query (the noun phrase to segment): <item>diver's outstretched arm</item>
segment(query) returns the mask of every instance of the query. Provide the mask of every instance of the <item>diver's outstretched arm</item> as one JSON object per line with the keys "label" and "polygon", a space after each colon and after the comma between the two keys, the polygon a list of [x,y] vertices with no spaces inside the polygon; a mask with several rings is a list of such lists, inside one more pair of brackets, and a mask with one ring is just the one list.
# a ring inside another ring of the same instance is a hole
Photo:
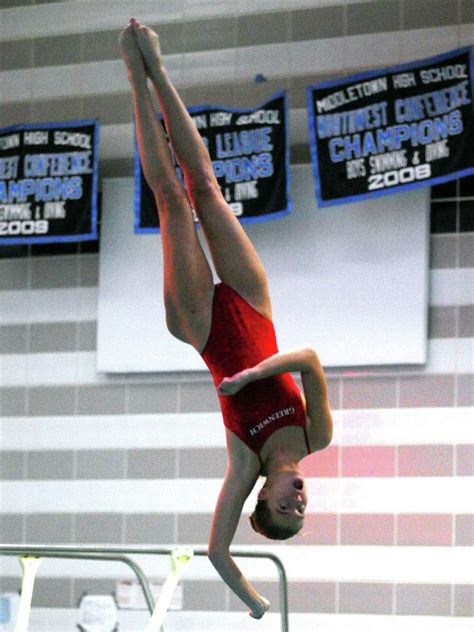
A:
{"label": "diver's outstretched arm", "polygon": [[249,615],[256,619],[261,618],[270,606],[269,602],[256,591],[240,570],[230,555],[229,548],[237,527],[244,503],[254,485],[258,472],[246,482],[243,478],[241,468],[234,467],[229,463],[223,485],[219,496],[214,514],[209,543],[209,559],[227,585],[250,609]]}

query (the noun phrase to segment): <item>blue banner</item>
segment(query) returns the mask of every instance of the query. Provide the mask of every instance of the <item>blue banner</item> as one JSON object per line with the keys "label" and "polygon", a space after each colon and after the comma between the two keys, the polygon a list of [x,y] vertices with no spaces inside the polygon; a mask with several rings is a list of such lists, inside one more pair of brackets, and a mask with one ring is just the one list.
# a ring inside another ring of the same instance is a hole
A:
{"label": "blue banner", "polygon": [[466,47],[438,56],[402,65],[372,71],[333,81],[312,85],[307,88],[307,97],[310,144],[317,199],[320,207],[350,202],[444,182],[474,173],[473,60],[473,47]]}
{"label": "blue banner", "polygon": [[43,123],[16,125],[0,130],[0,244],[21,244],[71,242],[97,239],[97,196],[99,124],[97,120],[81,120],[61,123]]}
{"label": "blue banner", "polygon": [[[288,214],[291,210],[289,191],[290,185],[287,94],[283,91],[274,95],[266,102],[255,109],[235,109],[213,105],[192,106],[188,110],[209,152],[214,172],[224,197],[237,217],[242,223],[266,220]],[[153,194],[144,177],[137,149],[135,147],[135,233],[157,232],[159,228],[159,219]],[[180,180],[184,183],[183,176],[175,160],[175,166]]]}

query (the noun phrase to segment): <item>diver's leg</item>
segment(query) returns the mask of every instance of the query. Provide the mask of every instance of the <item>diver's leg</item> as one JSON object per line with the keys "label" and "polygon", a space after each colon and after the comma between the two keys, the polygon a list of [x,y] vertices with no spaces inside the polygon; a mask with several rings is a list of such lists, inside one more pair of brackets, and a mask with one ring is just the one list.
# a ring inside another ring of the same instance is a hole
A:
{"label": "diver's leg", "polygon": [[154,84],[175,155],[184,174],[188,192],[205,234],[217,273],[220,279],[232,287],[262,313],[267,316],[271,316],[271,307],[265,271],[258,255],[250,240],[223,197],[213,172],[211,161],[207,150],[193,121],[170,80],[162,59],[157,36],[151,29],[134,22],[138,40],[148,73]]}
{"label": "diver's leg", "polygon": [[154,194],[159,214],[164,263],[164,296],[168,326],[172,334],[201,350],[205,343],[209,332],[212,314],[213,281],[211,270],[197,236],[189,200],[176,174],[163,128],[155,113],[148,89],[146,74],[133,27],[129,25],[121,34],[120,44],[132,89],[139,153],[145,177]]}

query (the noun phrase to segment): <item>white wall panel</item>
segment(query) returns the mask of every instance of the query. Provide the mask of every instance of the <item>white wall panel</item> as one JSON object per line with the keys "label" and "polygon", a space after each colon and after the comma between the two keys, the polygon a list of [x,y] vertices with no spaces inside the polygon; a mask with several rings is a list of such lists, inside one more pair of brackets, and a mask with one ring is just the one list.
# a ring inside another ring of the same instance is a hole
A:
{"label": "white wall panel", "polygon": [[[299,632],[348,632],[428,632],[472,632],[472,619],[467,617],[405,616],[342,614],[289,613],[290,629]],[[274,632],[281,627],[279,612],[267,612],[257,623],[241,612],[191,611],[184,612],[168,612],[166,619],[166,632],[238,632]],[[32,611],[30,620],[33,632],[61,632],[74,628],[80,616],[78,611],[74,609],[37,608]],[[144,630],[149,616],[143,611],[138,612],[121,610],[119,614],[120,628],[126,630]]]}
{"label": "white wall panel", "polygon": [[[11,354],[0,356],[0,367],[4,368],[0,375],[0,386],[21,386],[27,383],[30,387],[47,384],[66,385],[122,383],[127,379],[122,372],[102,372],[97,370],[97,353],[93,351],[87,352],[71,352],[20,354]],[[397,367],[397,373],[408,377],[412,375],[431,375],[452,373],[465,374],[474,374],[474,339],[437,339],[429,341],[428,349],[429,363],[417,370],[410,367],[404,370]],[[164,374],[164,381],[205,381],[211,379],[203,366],[203,371],[198,374],[192,373],[184,376],[180,375],[174,378],[169,374]],[[150,383],[163,380],[161,373],[136,373],[131,375],[134,382],[143,381]],[[384,377],[387,373],[377,375],[375,367],[371,372],[372,376]],[[172,367],[179,361],[179,357],[173,359]],[[176,348],[172,341],[170,351],[174,352]],[[188,348],[191,352],[190,362],[194,361],[192,349]],[[165,368],[166,371],[180,370],[178,368]],[[295,344],[289,344],[281,349],[297,346]],[[320,345],[319,354],[323,357]],[[302,340],[300,346],[305,345]],[[196,369],[202,368],[196,365]]]}
{"label": "white wall panel", "polygon": [[[405,616],[342,614],[289,613],[290,629],[299,632],[348,632],[409,632],[472,632],[472,619],[467,617]],[[281,627],[279,612],[267,612],[257,623],[241,612],[191,611],[184,612],[168,612],[166,619],[166,632],[238,632],[274,632]],[[78,611],[74,609],[37,608],[32,611],[30,620],[33,632],[64,632],[64,629],[73,629],[80,616]],[[120,628],[126,630],[144,630],[148,619],[147,613],[121,610],[119,614]]]}
{"label": "white wall panel", "polygon": [[[97,312],[98,289],[94,287],[68,288],[24,290],[7,290],[0,292],[0,324],[19,324],[33,322],[57,322],[75,320],[79,321],[96,320]],[[474,304],[474,267],[463,269],[436,269],[430,271],[430,305],[434,307],[449,306],[458,306]],[[436,344],[449,344],[449,341],[443,341],[438,338]],[[2,273],[2,264],[0,260],[0,276]],[[55,309],[50,309],[53,304]]]}
{"label": "white wall panel", "polygon": [[[97,287],[85,287],[83,288],[68,288],[2,291],[0,295],[0,324],[14,324],[74,321],[82,321],[97,320]],[[0,263],[0,275],[1,273],[1,261]]]}
{"label": "white wall panel", "polygon": [[[340,5],[342,0],[258,0],[258,4],[253,0],[210,0],[188,0],[184,3],[180,0],[164,0],[157,6],[156,0],[101,0],[77,0],[73,2],[61,2],[59,11],[54,3],[40,5],[32,7],[20,7],[3,10],[0,25],[0,41],[55,35],[98,31],[110,28],[121,28],[128,20],[132,12],[142,22],[164,23],[197,19],[227,17],[236,15],[257,14],[269,11],[286,10]],[[364,2],[367,0],[345,0],[346,5]]]}
{"label": "white wall panel", "polygon": [[[85,480],[63,481],[0,481],[0,493],[2,497],[2,511],[6,513],[32,513],[57,512],[59,506],[62,512],[80,513],[94,511],[103,512],[142,513],[212,513],[223,479],[195,479],[130,480],[98,480],[93,482],[94,494],[91,499],[91,482]],[[474,509],[474,499],[472,495],[472,477],[402,477],[404,478],[308,479],[308,513],[472,513]],[[244,506],[244,511],[253,511],[259,486],[258,482]]]}
{"label": "white wall panel", "polygon": [[431,271],[431,298],[430,303],[432,306],[467,305],[474,304],[474,268],[462,268],[460,269],[436,269]]}
{"label": "white wall panel", "polygon": [[[441,53],[459,46],[458,27],[444,27],[429,30],[359,35],[342,38],[327,38],[297,42],[270,44],[213,51],[165,55],[165,63],[174,84],[179,88],[224,83],[253,81],[257,73],[267,74],[273,79],[333,73],[353,73],[355,69],[378,68],[415,60]],[[32,99],[42,99],[126,92],[130,89],[122,60],[118,59],[69,65],[44,67],[0,72],[0,101],[5,103]],[[417,48],[408,54],[403,36]],[[420,42],[425,42],[424,50],[419,49]]]}
{"label": "white wall panel", "polygon": [[[225,448],[225,433],[220,413],[172,413],[168,414],[122,415],[96,415],[52,417],[28,417],[0,418],[0,431],[2,450],[53,450],[73,449],[80,450],[131,449],[142,448],[147,449],[170,448]],[[193,431],[189,432],[191,426]]]}
{"label": "white wall panel", "polygon": [[[317,349],[324,366],[342,366],[422,363],[426,360],[428,252],[428,190],[423,189],[349,205],[343,205],[322,210],[316,208],[313,179],[310,166],[292,167],[293,213],[283,219],[245,226],[264,263],[269,279],[279,343],[282,349],[310,345]],[[108,372],[206,370],[203,361],[193,349],[172,338],[166,329],[164,307],[162,303],[162,259],[159,235],[133,235],[133,202],[134,188],[132,179],[104,180],[104,211],[100,260],[98,341],[98,370]]]}
{"label": "white wall panel", "polygon": [[4,355],[0,355],[0,386],[11,386],[15,385],[24,386],[27,379],[27,355],[6,354]]}
{"label": "white wall panel", "polygon": [[[56,416],[52,417],[0,417],[0,433],[3,450],[90,450],[182,448],[225,448],[225,435],[220,413],[170,413],[168,414]],[[473,407],[454,408],[381,409],[333,411],[334,431],[332,446],[434,445],[469,444],[473,437],[472,419],[474,412]]]}
{"label": "white wall panel", "polygon": [[134,149],[134,128],[131,122],[129,124],[105,125],[101,125],[100,130],[99,159],[101,160],[125,158],[132,158]]}
{"label": "white wall panel", "polygon": [[[283,561],[289,581],[308,581],[331,582],[336,581],[375,582],[440,583],[468,583],[472,577],[470,568],[474,562],[474,549],[470,550],[466,547],[340,546],[307,546],[266,544],[264,550],[277,556]],[[44,560],[40,571],[42,576],[70,577],[73,571],[75,576],[91,577],[91,562],[83,561]],[[236,558],[237,563],[246,577],[251,581],[269,581],[278,579],[277,572],[273,563],[268,560]],[[198,580],[218,580],[219,576],[206,557],[195,557],[186,570],[186,578]],[[165,578],[169,569],[169,560],[165,557],[139,556],[143,561],[141,565],[148,577]],[[94,577],[116,577],[120,565],[94,561]],[[17,571],[18,562],[13,558],[2,566],[6,575],[14,575]],[[232,547],[236,551],[241,550],[261,552],[263,547],[251,545]],[[131,572],[122,567],[121,575],[131,577]]]}
{"label": "white wall panel", "polygon": [[459,27],[459,46],[472,46],[474,39],[474,24],[461,24]]}
{"label": "white wall panel", "polygon": [[411,62],[416,59],[421,59],[439,54],[443,52],[451,50],[461,46],[460,33],[459,26],[454,25],[441,28],[414,29],[402,31],[399,38],[400,54],[399,63]]}
{"label": "white wall panel", "polygon": [[341,433],[338,439],[338,443],[345,446],[420,445],[434,445],[467,444],[471,442],[473,437],[472,417],[474,413],[474,409],[466,407],[461,408],[378,409],[372,410],[355,410],[335,411],[333,415],[340,425]]}
{"label": "white wall panel", "polygon": [[[401,36],[400,32],[382,32],[374,34],[368,34],[348,36],[344,37],[345,52],[346,56],[344,66],[347,67],[355,63],[355,59],[359,68],[365,65],[360,61],[365,60],[370,56],[375,63],[370,64],[377,67],[391,66],[406,59],[400,55],[400,40]],[[419,51],[409,60],[420,59],[424,56]]]}

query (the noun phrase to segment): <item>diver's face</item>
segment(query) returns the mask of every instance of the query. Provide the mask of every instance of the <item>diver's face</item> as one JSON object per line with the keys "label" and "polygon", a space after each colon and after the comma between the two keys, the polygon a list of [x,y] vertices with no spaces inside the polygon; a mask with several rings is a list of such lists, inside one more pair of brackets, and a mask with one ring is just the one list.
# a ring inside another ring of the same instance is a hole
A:
{"label": "diver's face", "polygon": [[295,526],[302,523],[304,518],[307,501],[307,492],[305,482],[300,473],[294,472],[284,472],[273,476],[267,482],[261,490],[259,494],[259,500],[265,499],[274,520],[278,524],[282,526]]}

